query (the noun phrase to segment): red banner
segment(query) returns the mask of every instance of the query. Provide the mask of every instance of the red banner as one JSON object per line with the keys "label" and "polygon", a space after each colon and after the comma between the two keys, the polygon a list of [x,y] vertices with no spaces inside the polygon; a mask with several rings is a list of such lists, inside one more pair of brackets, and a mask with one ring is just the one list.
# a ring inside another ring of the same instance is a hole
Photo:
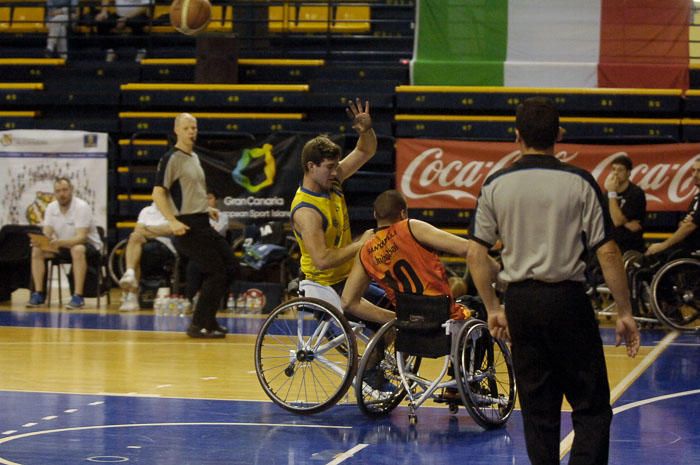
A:
{"label": "red banner", "polygon": [[[474,209],[483,182],[489,175],[515,161],[521,155],[516,144],[503,142],[477,142],[419,139],[398,139],[396,149],[396,186],[405,196],[410,208]],[[609,172],[612,160],[620,155],[628,155],[634,162],[631,180],[646,192],[648,211],[681,211],[686,209],[696,190],[692,180],[692,163],[700,157],[700,143],[689,144],[635,145],[597,145],[557,144],[557,158],[590,171],[601,186]]]}

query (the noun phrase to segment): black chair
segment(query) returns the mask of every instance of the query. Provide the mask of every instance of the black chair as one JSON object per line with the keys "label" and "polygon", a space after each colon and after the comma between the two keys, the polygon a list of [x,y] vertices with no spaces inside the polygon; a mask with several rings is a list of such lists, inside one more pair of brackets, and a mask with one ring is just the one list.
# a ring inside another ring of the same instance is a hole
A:
{"label": "black chair", "polygon": [[[111,286],[108,271],[108,258],[106,237],[104,228],[97,226],[98,233],[102,242],[102,246],[97,260],[88,261],[88,267],[85,280],[84,291],[84,297],[97,297],[97,307],[100,308],[102,295],[106,294],[108,306],[111,304],[111,297],[110,292]],[[57,269],[57,274],[59,297],[59,307],[62,303],[62,297],[61,266],[72,264],[70,259],[64,259],[60,257],[54,257],[46,259],[48,272],[47,281],[47,304],[51,306],[51,294],[54,269]],[[72,271],[66,274],[72,294],[73,290],[73,279]]]}
{"label": "black chair", "polygon": [[0,300],[9,300],[11,293],[18,288],[31,288],[31,250],[30,241],[27,233],[31,232],[36,233],[40,233],[42,229],[38,226],[32,225],[4,225],[0,230]]}

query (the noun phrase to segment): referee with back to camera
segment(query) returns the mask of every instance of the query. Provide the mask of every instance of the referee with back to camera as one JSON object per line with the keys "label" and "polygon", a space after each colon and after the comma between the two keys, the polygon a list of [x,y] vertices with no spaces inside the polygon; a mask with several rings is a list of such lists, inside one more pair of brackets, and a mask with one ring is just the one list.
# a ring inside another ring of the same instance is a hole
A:
{"label": "referee with back to camera", "polygon": [[193,338],[224,338],[228,330],[217,322],[216,315],[220,303],[237,269],[233,254],[226,240],[212,228],[209,218],[217,219],[219,214],[217,209],[209,207],[205,175],[197,155],[193,150],[197,135],[197,120],[189,113],[181,113],[175,118],[174,129],[177,138],[175,146],[166,152],[159,162],[153,194],[153,199],[167,221],[173,235],[173,242],[178,253],[195,262],[202,274],[202,285],[191,323],[187,330],[187,335]]}
{"label": "referee with back to camera", "polygon": [[[559,465],[560,418],[563,395],[571,404],[575,438],[572,446],[569,464],[604,464],[608,462],[610,426],[612,418],[609,387],[601,338],[590,301],[585,293],[584,276],[586,251],[595,251],[607,282],[617,305],[616,340],[618,346],[624,339],[629,357],[635,357],[639,346],[639,333],[632,315],[628,288],[619,249],[612,237],[612,224],[607,207],[607,201],[593,177],[586,171],[562,162],[554,156],[554,144],[564,133],[559,126],[559,114],[550,99],[534,96],[518,106],[516,114],[516,139],[523,157],[512,165],[489,176],[482,187],[473,220],[468,266],[478,291],[487,307],[489,328],[496,338],[511,338],[514,369],[520,398],[528,456],[533,464]],[[503,268],[498,275],[507,285],[503,310],[491,285],[496,279],[494,271],[485,265],[488,249],[500,239],[503,245],[502,254]]]}

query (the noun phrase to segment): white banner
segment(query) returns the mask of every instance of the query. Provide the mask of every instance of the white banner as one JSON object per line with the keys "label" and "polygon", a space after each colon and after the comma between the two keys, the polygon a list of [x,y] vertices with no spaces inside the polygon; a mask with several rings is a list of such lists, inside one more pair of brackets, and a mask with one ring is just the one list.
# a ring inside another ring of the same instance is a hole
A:
{"label": "white banner", "polygon": [[70,179],[74,187],[74,196],[82,199],[92,206],[96,224],[107,229],[107,167],[108,135],[104,133],[93,133],[78,131],[41,130],[16,130],[12,131],[0,131],[0,187],[2,194],[0,202],[0,225],[9,224],[40,224],[46,207],[53,199],[53,186],[55,178],[64,177]]}

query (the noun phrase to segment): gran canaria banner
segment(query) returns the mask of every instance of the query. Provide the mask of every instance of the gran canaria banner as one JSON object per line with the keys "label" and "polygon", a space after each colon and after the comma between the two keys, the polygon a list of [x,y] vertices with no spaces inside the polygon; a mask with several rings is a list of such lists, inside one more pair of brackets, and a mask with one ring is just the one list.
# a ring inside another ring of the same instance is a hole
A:
{"label": "gran canaria banner", "polygon": [[53,199],[53,185],[56,178],[65,177],[70,179],[74,187],[74,196],[81,198],[91,205],[97,225],[107,228],[107,168],[108,134],[77,131],[42,130],[0,131],[0,184],[2,191],[2,199],[0,203],[0,225],[9,224],[38,224],[42,222],[45,208]]}
{"label": "gran canaria banner", "polygon": [[[398,139],[396,146],[396,186],[407,198],[409,208],[454,209],[474,209],[483,182],[491,174],[515,161],[521,155],[515,143],[458,141],[421,139]],[[602,187],[613,159],[620,155],[628,155],[634,163],[631,180],[645,191],[648,211],[685,211],[696,191],[691,176],[692,163],[700,157],[700,144],[620,145],[600,145],[558,144],[556,156],[563,161],[588,170]]]}
{"label": "gran canaria banner", "polygon": [[293,134],[275,133],[264,139],[247,143],[244,147],[228,152],[198,146],[196,150],[206,175],[208,187],[213,188],[221,199],[220,206],[224,215],[245,224],[272,221],[288,221],[291,201],[301,181],[301,150],[306,140],[303,135]]}

